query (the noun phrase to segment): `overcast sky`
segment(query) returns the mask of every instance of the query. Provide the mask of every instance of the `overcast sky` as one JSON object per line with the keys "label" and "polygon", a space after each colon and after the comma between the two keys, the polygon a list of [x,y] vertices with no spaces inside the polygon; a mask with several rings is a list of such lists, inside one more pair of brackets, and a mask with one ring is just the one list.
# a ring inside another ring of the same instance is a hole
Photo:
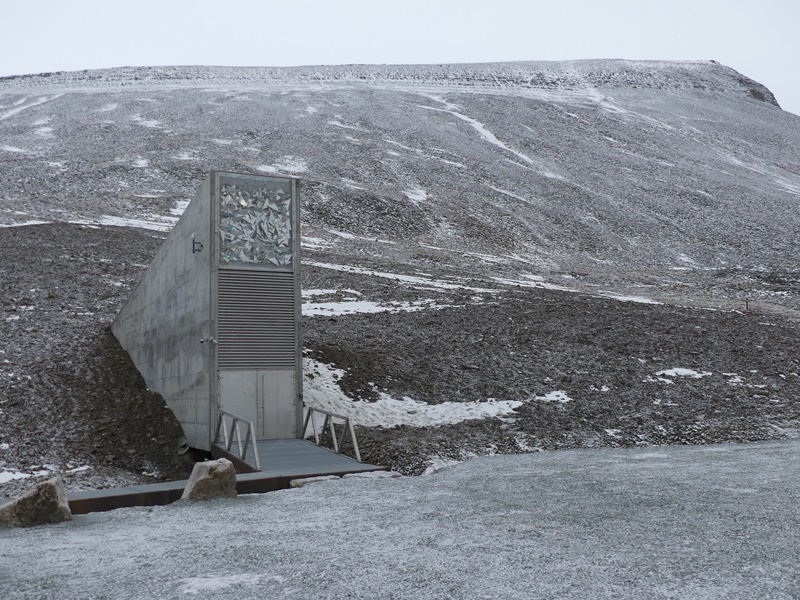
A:
{"label": "overcast sky", "polygon": [[1,0],[3,23],[0,35],[0,75],[138,65],[190,65],[279,66],[362,63],[439,63],[606,58],[684,60],[716,60],[770,87],[784,109],[800,114],[800,33],[800,0],[281,0],[136,0],[125,2],[102,0]]}

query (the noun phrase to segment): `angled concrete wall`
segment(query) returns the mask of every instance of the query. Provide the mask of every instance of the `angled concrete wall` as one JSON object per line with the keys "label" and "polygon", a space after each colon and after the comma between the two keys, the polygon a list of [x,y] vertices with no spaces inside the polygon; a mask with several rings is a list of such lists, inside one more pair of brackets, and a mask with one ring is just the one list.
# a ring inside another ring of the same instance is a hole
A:
{"label": "angled concrete wall", "polygon": [[[193,447],[210,450],[212,425],[216,417],[215,386],[216,360],[214,343],[200,343],[201,339],[211,338],[217,333],[212,310],[212,260],[216,259],[212,252],[212,228],[214,220],[212,213],[211,175],[209,175],[160,249],[138,285],[112,325],[113,333],[128,352],[150,389],[161,394],[182,425],[189,444]],[[200,243],[204,248],[197,252]]]}

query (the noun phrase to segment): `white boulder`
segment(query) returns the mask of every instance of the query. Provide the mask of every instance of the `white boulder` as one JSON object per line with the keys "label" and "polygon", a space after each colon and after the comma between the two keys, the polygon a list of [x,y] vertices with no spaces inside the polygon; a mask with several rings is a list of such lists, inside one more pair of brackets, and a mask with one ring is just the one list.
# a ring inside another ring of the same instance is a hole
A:
{"label": "white boulder", "polygon": [[223,497],[236,497],[236,474],[233,464],[224,457],[217,460],[196,463],[182,495],[181,499],[200,500]]}

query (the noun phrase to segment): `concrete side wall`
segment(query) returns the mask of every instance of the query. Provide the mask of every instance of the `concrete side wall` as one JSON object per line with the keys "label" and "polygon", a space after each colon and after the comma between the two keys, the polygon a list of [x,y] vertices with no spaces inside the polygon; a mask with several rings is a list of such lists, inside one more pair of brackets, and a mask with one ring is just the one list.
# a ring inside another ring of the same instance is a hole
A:
{"label": "concrete side wall", "polygon": [[[151,390],[161,394],[182,425],[189,444],[193,447],[210,450],[211,425],[209,421],[216,408],[210,406],[213,400],[211,379],[215,371],[215,343],[200,343],[201,339],[216,335],[212,316],[211,285],[213,252],[210,175],[198,190],[196,195],[160,249],[138,285],[112,325],[112,331],[130,356]],[[204,244],[201,251],[192,253],[193,241]]]}

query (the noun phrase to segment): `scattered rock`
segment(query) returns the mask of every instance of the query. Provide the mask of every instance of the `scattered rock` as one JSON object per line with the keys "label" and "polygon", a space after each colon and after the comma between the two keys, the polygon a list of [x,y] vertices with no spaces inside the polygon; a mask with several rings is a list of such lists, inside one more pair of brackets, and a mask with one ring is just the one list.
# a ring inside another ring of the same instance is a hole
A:
{"label": "scattered rock", "polygon": [[181,499],[200,500],[223,497],[236,497],[236,474],[233,464],[224,457],[217,460],[196,463]]}
{"label": "scattered rock", "polygon": [[21,496],[17,499],[0,506],[0,527],[10,528],[19,527],[29,527],[42,524],[62,522],[73,519],[68,503],[62,479],[58,476],[41,483]]}
{"label": "scattered rock", "polygon": [[400,473],[395,471],[385,471],[374,471],[355,473],[350,473],[343,475],[342,479],[373,479],[394,478],[398,478],[404,476]]}
{"label": "scattered rock", "polygon": [[[356,427],[362,460],[409,474],[424,473],[432,459],[463,460],[476,455],[571,448],[726,442],[781,438],[797,430],[798,408],[800,277],[797,272],[679,270],[644,281],[665,305],[626,303],[596,295],[494,285],[490,277],[512,275],[494,262],[487,270],[455,255],[441,253],[441,261],[425,263],[426,276],[443,281],[462,281],[465,271],[476,277],[475,288],[495,287],[503,293],[467,293],[438,289],[435,301],[453,308],[407,312],[302,318],[306,356],[345,370],[335,385],[352,398],[376,402],[382,393],[429,403],[523,400],[561,390],[574,400],[568,403],[525,402],[506,420],[469,421],[446,427],[397,427],[390,429]],[[0,321],[3,325],[0,358],[0,406],[3,410],[0,444],[14,442],[1,452],[5,468],[36,473],[45,465],[89,465],[93,469],[64,478],[68,490],[153,483],[142,471],[173,479],[187,479],[200,456],[184,444],[182,429],[159,395],[152,393],[107,328],[163,241],[161,234],[137,228],[110,227],[92,228],[62,223],[0,229]],[[431,290],[391,284],[384,278],[308,265],[302,269],[303,289],[357,290],[367,300],[418,302],[433,298]],[[357,264],[375,271],[418,277],[422,264],[406,264],[405,247],[351,240],[348,244],[314,252],[314,260],[330,264]],[[639,281],[631,275],[581,274],[581,285],[635,295]],[[754,316],[730,310],[697,310],[690,307],[740,308],[738,298],[757,285],[783,304],[751,304]],[[698,381],[679,378],[671,385],[648,380],[655,372],[679,367],[714,373]],[[21,478],[0,485],[0,497],[13,499],[35,484]],[[30,330],[33,313],[11,308],[26,294],[36,301],[36,331]],[[769,389],[769,396],[753,398],[752,389]],[[616,439],[604,434],[605,429],[619,429]],[[109,276],[128,287],[108,286]]]}
{"label": "scattered rock", "polygon": [[319,482],[332,480],[336,479],[340,479],[340,477],[336,475],[329,475],[325,476],[321,476],[304,478],[294,479],[290,481],[290,488],[300,488],[310,484]]}

